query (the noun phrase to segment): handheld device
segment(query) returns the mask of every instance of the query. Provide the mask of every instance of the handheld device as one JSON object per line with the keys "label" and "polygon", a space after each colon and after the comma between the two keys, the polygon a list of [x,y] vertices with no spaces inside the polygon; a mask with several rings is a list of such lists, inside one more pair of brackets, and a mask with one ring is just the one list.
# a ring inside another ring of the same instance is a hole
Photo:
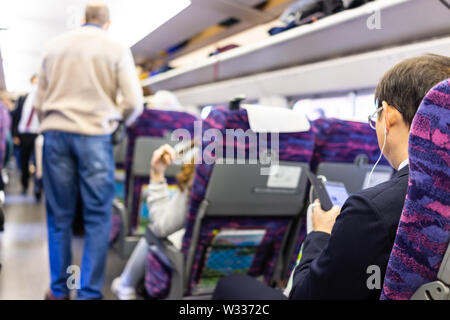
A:
{"label": "handheld device", "polygon": [[333,204],[326,189],[324,184],[314,173],[307,171],[307,175],[309,180],[310,180],[311,184],[314,188],[314,191],[319,200],[320,201],[322,210],[327,211],[331,210],[333,206]]}
{"label": "handheld device", "polygon": [[344,184],[340,182],[336,182],[328,181],[324,184],[326,190],[333,205],[338,205],[336,206],[342,207],[345,202],[349,196]]}

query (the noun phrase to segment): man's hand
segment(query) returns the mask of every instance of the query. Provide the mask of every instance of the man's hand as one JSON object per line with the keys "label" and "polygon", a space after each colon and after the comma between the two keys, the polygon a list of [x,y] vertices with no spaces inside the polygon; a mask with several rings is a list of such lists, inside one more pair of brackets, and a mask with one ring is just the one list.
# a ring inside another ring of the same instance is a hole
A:
{"label": "man's hand", "polygon": [[323,211],[321,207],[318,198],[314,203],[314,205],[312,217],[313,231],[325,232],[330,235],[332,230],[335,223],[336,218],[340,213],[341,208],[339,206],[335,206],[329,211]]}
{"label": "man's hand", "polygon": [[20,144],[20,138],[16,136],[16,137],[13,138],[13,141],[14,145],[19,146]]}

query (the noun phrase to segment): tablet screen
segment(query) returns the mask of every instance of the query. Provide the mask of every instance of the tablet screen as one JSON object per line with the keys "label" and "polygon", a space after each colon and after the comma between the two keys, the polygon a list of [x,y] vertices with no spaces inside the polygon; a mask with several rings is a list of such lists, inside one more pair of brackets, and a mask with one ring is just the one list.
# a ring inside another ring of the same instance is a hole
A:
{"label": "tablet screen", "polygon": [[326,182],[325,187],[332,203],[335,205],[342,207],[345,202],[349,196],[349,195],[344,185],[345,184],[340,183]]}

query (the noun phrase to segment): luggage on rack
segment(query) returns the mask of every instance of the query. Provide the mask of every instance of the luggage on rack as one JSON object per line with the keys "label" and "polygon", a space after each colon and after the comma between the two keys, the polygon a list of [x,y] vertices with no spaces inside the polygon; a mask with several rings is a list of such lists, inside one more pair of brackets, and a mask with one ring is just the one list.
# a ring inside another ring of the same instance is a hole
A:
{"label": "luggage on rack", "polygon": [[296,27],[314,22],[322,18],[338,12],[344,10],[344,5],[342,0],[300,0],[291,5],[288,9],[285,10],[280,18],[284,25],[283,27],[276,27],[272,28],[268,31],[270,35],[274,35]]}

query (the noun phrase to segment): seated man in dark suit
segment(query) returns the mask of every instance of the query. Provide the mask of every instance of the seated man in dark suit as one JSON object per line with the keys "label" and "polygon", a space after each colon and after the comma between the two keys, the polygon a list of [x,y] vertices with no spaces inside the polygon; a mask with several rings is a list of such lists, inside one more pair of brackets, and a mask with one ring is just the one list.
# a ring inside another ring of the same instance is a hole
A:
{"label": "seated man in dark suit", "polygon": [[[379,299],[386,268],[393,245],[408,186],[408,143],[410,127],[415,114],[424,97],[433,86],[450,76],[450,58],[436,55],[427,55],[402,61],[387,72],[378,85],[375,95],[379,106],[370,119],[371,125],[376,131],[380,149],[393,168],[398,170],[389,181],[363,191],[350,197],[342,208],[334,207],[328,212],[321,210],[319,203],[313,208],[313,231],[307,237],[304,243],[301,260],[294,270],[291,289],[289,295],[289,299]],[[246,276],[233,275],[220,281],[214,294],[214,299],[282,299],[286,297],[279,292],[252,282],[256,281]]]}

